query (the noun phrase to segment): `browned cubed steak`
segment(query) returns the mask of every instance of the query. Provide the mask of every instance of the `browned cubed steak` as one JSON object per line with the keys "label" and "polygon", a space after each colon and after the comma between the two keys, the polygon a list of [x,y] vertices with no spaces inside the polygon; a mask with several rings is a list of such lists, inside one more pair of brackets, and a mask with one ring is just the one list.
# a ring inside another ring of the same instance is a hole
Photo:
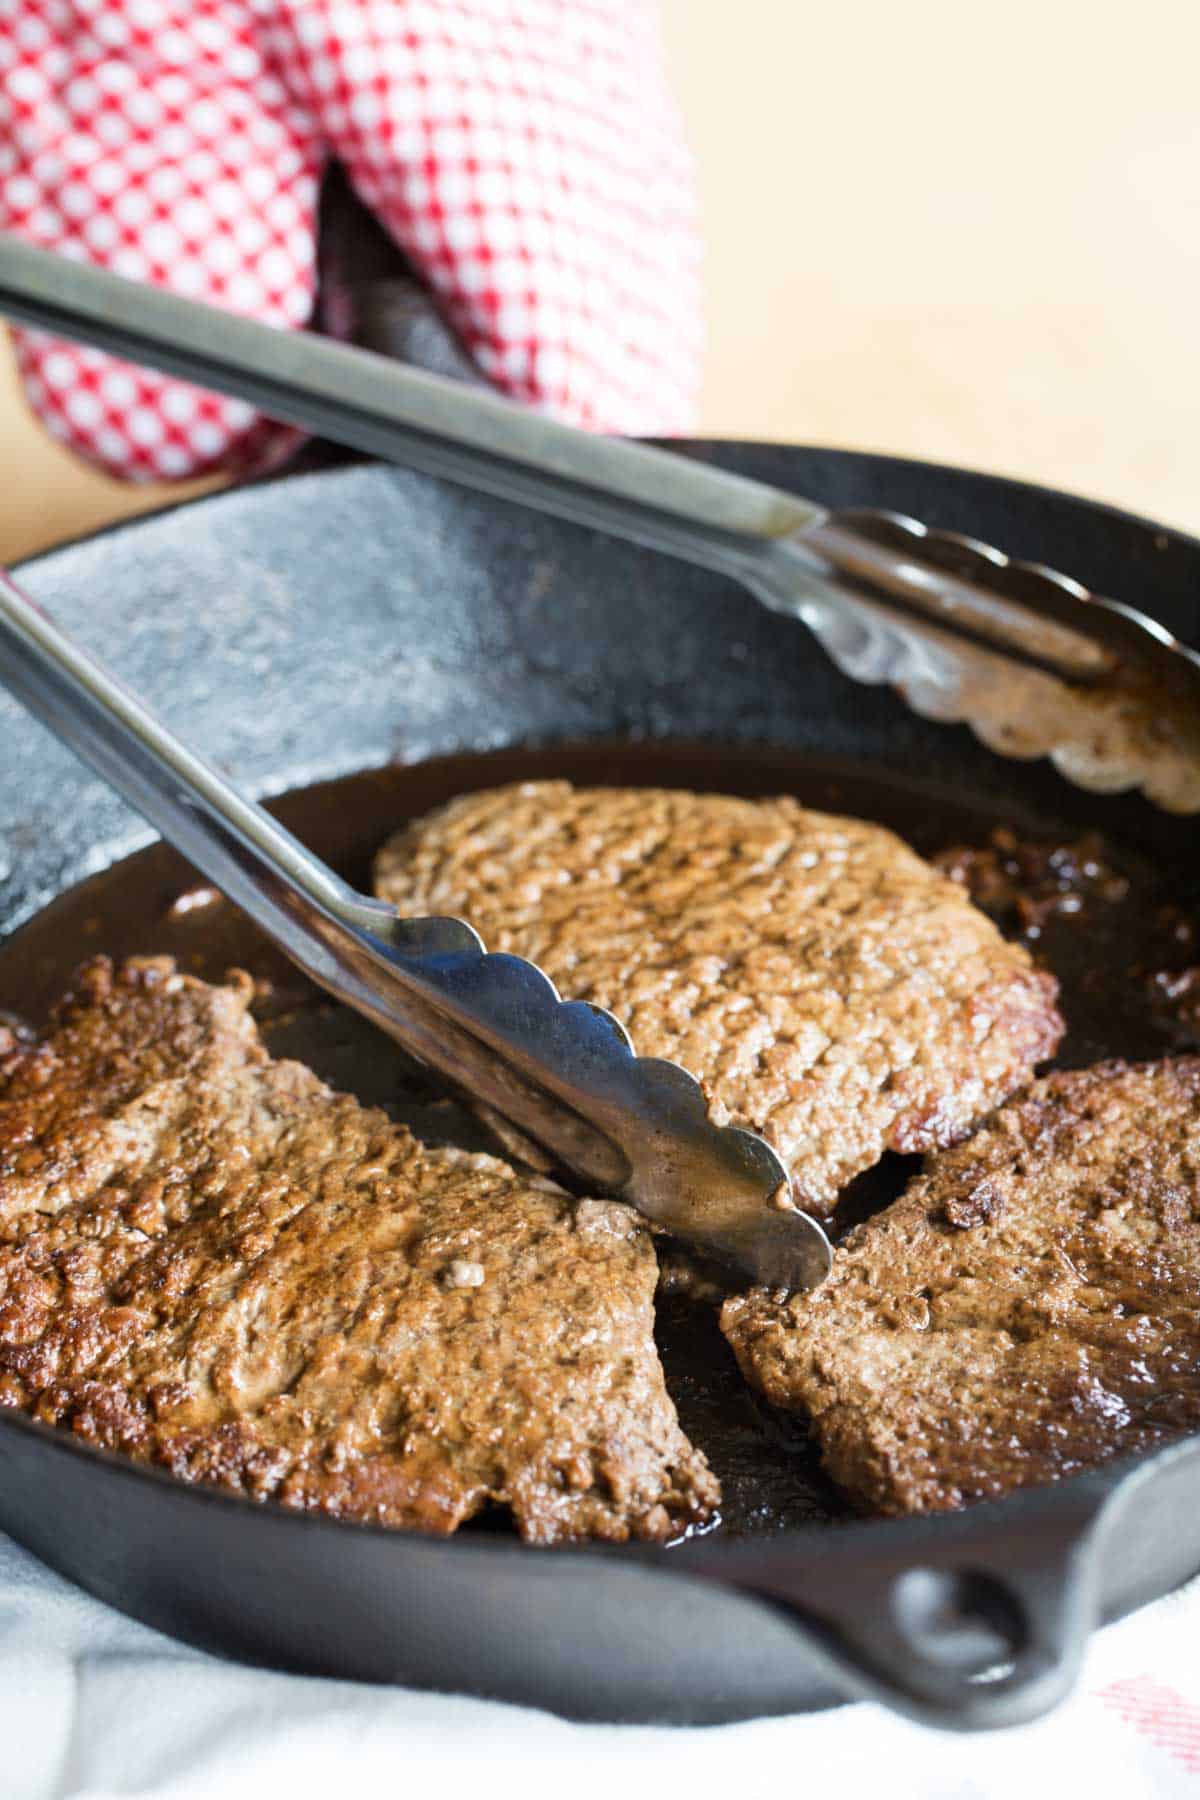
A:
{"label": "browned cubed steak", "polygon": [[892,1513],[946,1509],[1057,1478],[1161,1443],[1200,1424],[1200,1058],[1137,1066],[1115,1063],[1049,1077],[999,1111],[968,1143],[934,1155],[900,1200],[849,1235],[823,1288],[782,1302],[760,1290],[725,1302],[721,1323],[747,1378],[776,1405],[809,1412],[830,1475],[866,1508]]}
{"label": "browned cubed steak", "polygon": [[547,781],[470,794],[409,827],[388,843],[377,860],[376,891],[406,914],[452,913],[470,920],[491,950],[514,952],[538,962],[568,998],[589,1000],[611,1010],[628,1026],[638,1054],[676,1060],[701,1081],[717,1120],[751,1126],[773,1141],[792,1171],[798,1201],[819,1214],[831,1211],[841,1188],[889,1149],[912,1152],[952,1142],[1029,1077],[1062,1036],[1055,982],[975,908],[958,884],[942,876],[885,828],[804,809],[791,797],[755,800],[674,790],[579,789]]}
{"label": "browned cubed steak", "polygon": [[248,1014],[249,978],[214,987],[180,974],[168,959],[147,959],[114,972],[104,960],[87,967],[42,1044],[12,1048],[0,1063],[0,1400],[99,1445],[164,1465],[180,1477],[347,1518],[448,1533],[490,1502],[508,1508],[527,1540],[666,1538],[711,1515],[719,1497],[714,1476],[680,1430],[653,1343],[654,1248],[632,1212],[609,1203],[572,1198],[491,1158],[425,1147],[384,1115],[330,1091],[303,1066],[268,1058]]}

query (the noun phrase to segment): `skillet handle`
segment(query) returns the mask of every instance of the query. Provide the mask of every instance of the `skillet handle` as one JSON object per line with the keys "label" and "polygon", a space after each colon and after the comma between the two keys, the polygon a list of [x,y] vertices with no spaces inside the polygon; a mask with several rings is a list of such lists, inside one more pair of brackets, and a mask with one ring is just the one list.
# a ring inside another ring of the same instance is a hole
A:
{"label": "skillet handle", "polygon": [[1074,1683],[1090,1632],[1097,1621],[1097,1544],[1113,1486],[1102,1478],[1082,1477],[1063,1487],[1024,1497],[1018,1520],[988,1504],[963,1513],[822,1532],[817,1552],[780,1543],[733,1548],[716,1557],[686,1546],[681,1560],[693,1572],[769,1600],[793,1619],[835,1685],[855,1698],[875,1700],[925,1725],[967,1731],[1009,1727],[1039,1718],[1066,1697]]}

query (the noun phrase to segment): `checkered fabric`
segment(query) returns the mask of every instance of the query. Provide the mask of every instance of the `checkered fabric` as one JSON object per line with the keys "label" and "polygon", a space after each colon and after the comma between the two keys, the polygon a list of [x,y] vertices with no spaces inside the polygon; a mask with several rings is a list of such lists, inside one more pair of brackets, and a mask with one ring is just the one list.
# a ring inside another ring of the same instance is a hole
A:
{"label": "checkered fabric", "polygon": [[[52,249],[285,328],[304,327],[314,308],[316,202],[323,165],[333,155],[428,285],[483,373],[508,394],[584,427],[634,434],[686,431],[692,420],[699,356],[698,256],[689,163],[664,76],[654,0],[0,0],[0,225]],[[238,403],[29,332],[16,345],[28,396],[51,431],[84,456],[129,479],[174,479],[214,469],[260,467],[290,447],[293,435]]]}

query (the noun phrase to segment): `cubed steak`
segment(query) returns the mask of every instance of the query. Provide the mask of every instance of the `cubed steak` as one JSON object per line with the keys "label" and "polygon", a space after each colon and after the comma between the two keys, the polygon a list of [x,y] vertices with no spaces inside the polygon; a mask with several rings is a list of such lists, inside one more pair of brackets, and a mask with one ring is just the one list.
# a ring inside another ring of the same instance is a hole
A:
{"label": "cubed steak", "polygon": [[774,1404],[808,1413],[830,1475],[865,1508],[895,1514],[954,1508],[1143,1451],[1200,1426],[1200,1057],[1136,1066],[1115,1062],[1052,1075],[1006,1106],[965,1144],[935,1155],[900,1200],[849,1235],[823,1288],[783,1301],[761,1290],[726,1301],[721,1322],[746,1377]]}
{"label": "cubed steak", "polygon": [[758,800],[655,789],[576,789],[565,782],[533,782],[467,795],[405,829],[385,846],[377,861],[376,891],[405,914],[457,913],[477,927],[489,949],[527,956],[543,968],[567,998],[588,1000],[614,1012],[628,1027],[638,1054],[676,1060],[701,1081],[715,1116],[763,1132],[788,1163],[799,1203],[828,1215],[844,1185],[890,1150],[913,1152],[952,1142],[1029,1078],[1061,1038],[1056,981],[1001,935],[963,892],[883,827],[805,809],[791,797]]}
{"label": "cubed steak", "polygon": [[654,1248],[627,1208],[573,1198],[492,1158],[425,1147],[386,1117],[328,1089],[301,1065],[269,1058],[248,1012],[249,978],[214,987],[181,974],[168,959],[146,959],[115,972],[102,960],[86,968],[44,1042],[9,1046],[0,1063],[0,1402],[181,1477],[350,1519],[447,1534],[489,1504],[508,1509],[527,1541],[666,1539],[711,1516],[719,1493],[705,1461],[681,1433],[653,1342]]}

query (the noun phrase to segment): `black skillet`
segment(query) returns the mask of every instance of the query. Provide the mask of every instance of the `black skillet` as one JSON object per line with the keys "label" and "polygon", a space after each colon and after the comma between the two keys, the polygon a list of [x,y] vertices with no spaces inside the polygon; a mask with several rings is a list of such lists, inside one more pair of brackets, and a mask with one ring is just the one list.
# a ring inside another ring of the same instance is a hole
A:
{"label": "black skillet", "polygon": [[[27,566],[23,583],[194,742],[258,794],[285,795],[280,813],[318,852],[362,883],[374,848],[401,819],[457,789],[528,772],[779,791],[886,820],[924,849],[983,839],[996,822],[1055,840],[1099,827],[1133,880],[1131,901],[1060,947],[1074,1027],[1067,1059],[1164,1053],[1181,1042],[1123,978],[1164,903],[1200,906],[1200,833],[1136,800],[1086,797],[1042,766],[997,760],[964,732],[920,721],[888,692],[851,685],[795,624],[769,614],[723,580],[408,474],[357,464],[215,498],[81,543]],[[205,1647],[279,1668],[486,1693],[593,1719],[711,1722],[827,1705],[866,1692],[933,1722],[974,1727],[1030,1717],[1065,1691],[1090,1625],[1145,1603],[1200,1569],[1200,1464],[1196,1442],[952,1517],[881,1523],[849,1519],[793,1428],[754,1410],[704,1314],[664,1308],[663,1350],[685,1422],[724,1475],[727,1520],[710,1538],[655,1552],[528,1552],[496,1520],[442,1543],[326,1521],[179,1485],[0,1412],[0,1525],[53,1566],[123,1611]],[[0,1006],[36,1020],[84,954],[170,948],[208,975],[239,959],[276,983],[263,1002],[268,1040],[434,1132],[457,1129],[388,1048],[305,996],[227,909],[175,905],[190,880],[161,845],[125,859],[148,835],[108,792],[1,695],[0,702]],[[1048,562],[1148,610],[1189,642],[1200,640],[1200,544],[1118,513],[1017,483],[881,458],[785,447],[694,445],[691,452],[839,506],[888,506]]]}

